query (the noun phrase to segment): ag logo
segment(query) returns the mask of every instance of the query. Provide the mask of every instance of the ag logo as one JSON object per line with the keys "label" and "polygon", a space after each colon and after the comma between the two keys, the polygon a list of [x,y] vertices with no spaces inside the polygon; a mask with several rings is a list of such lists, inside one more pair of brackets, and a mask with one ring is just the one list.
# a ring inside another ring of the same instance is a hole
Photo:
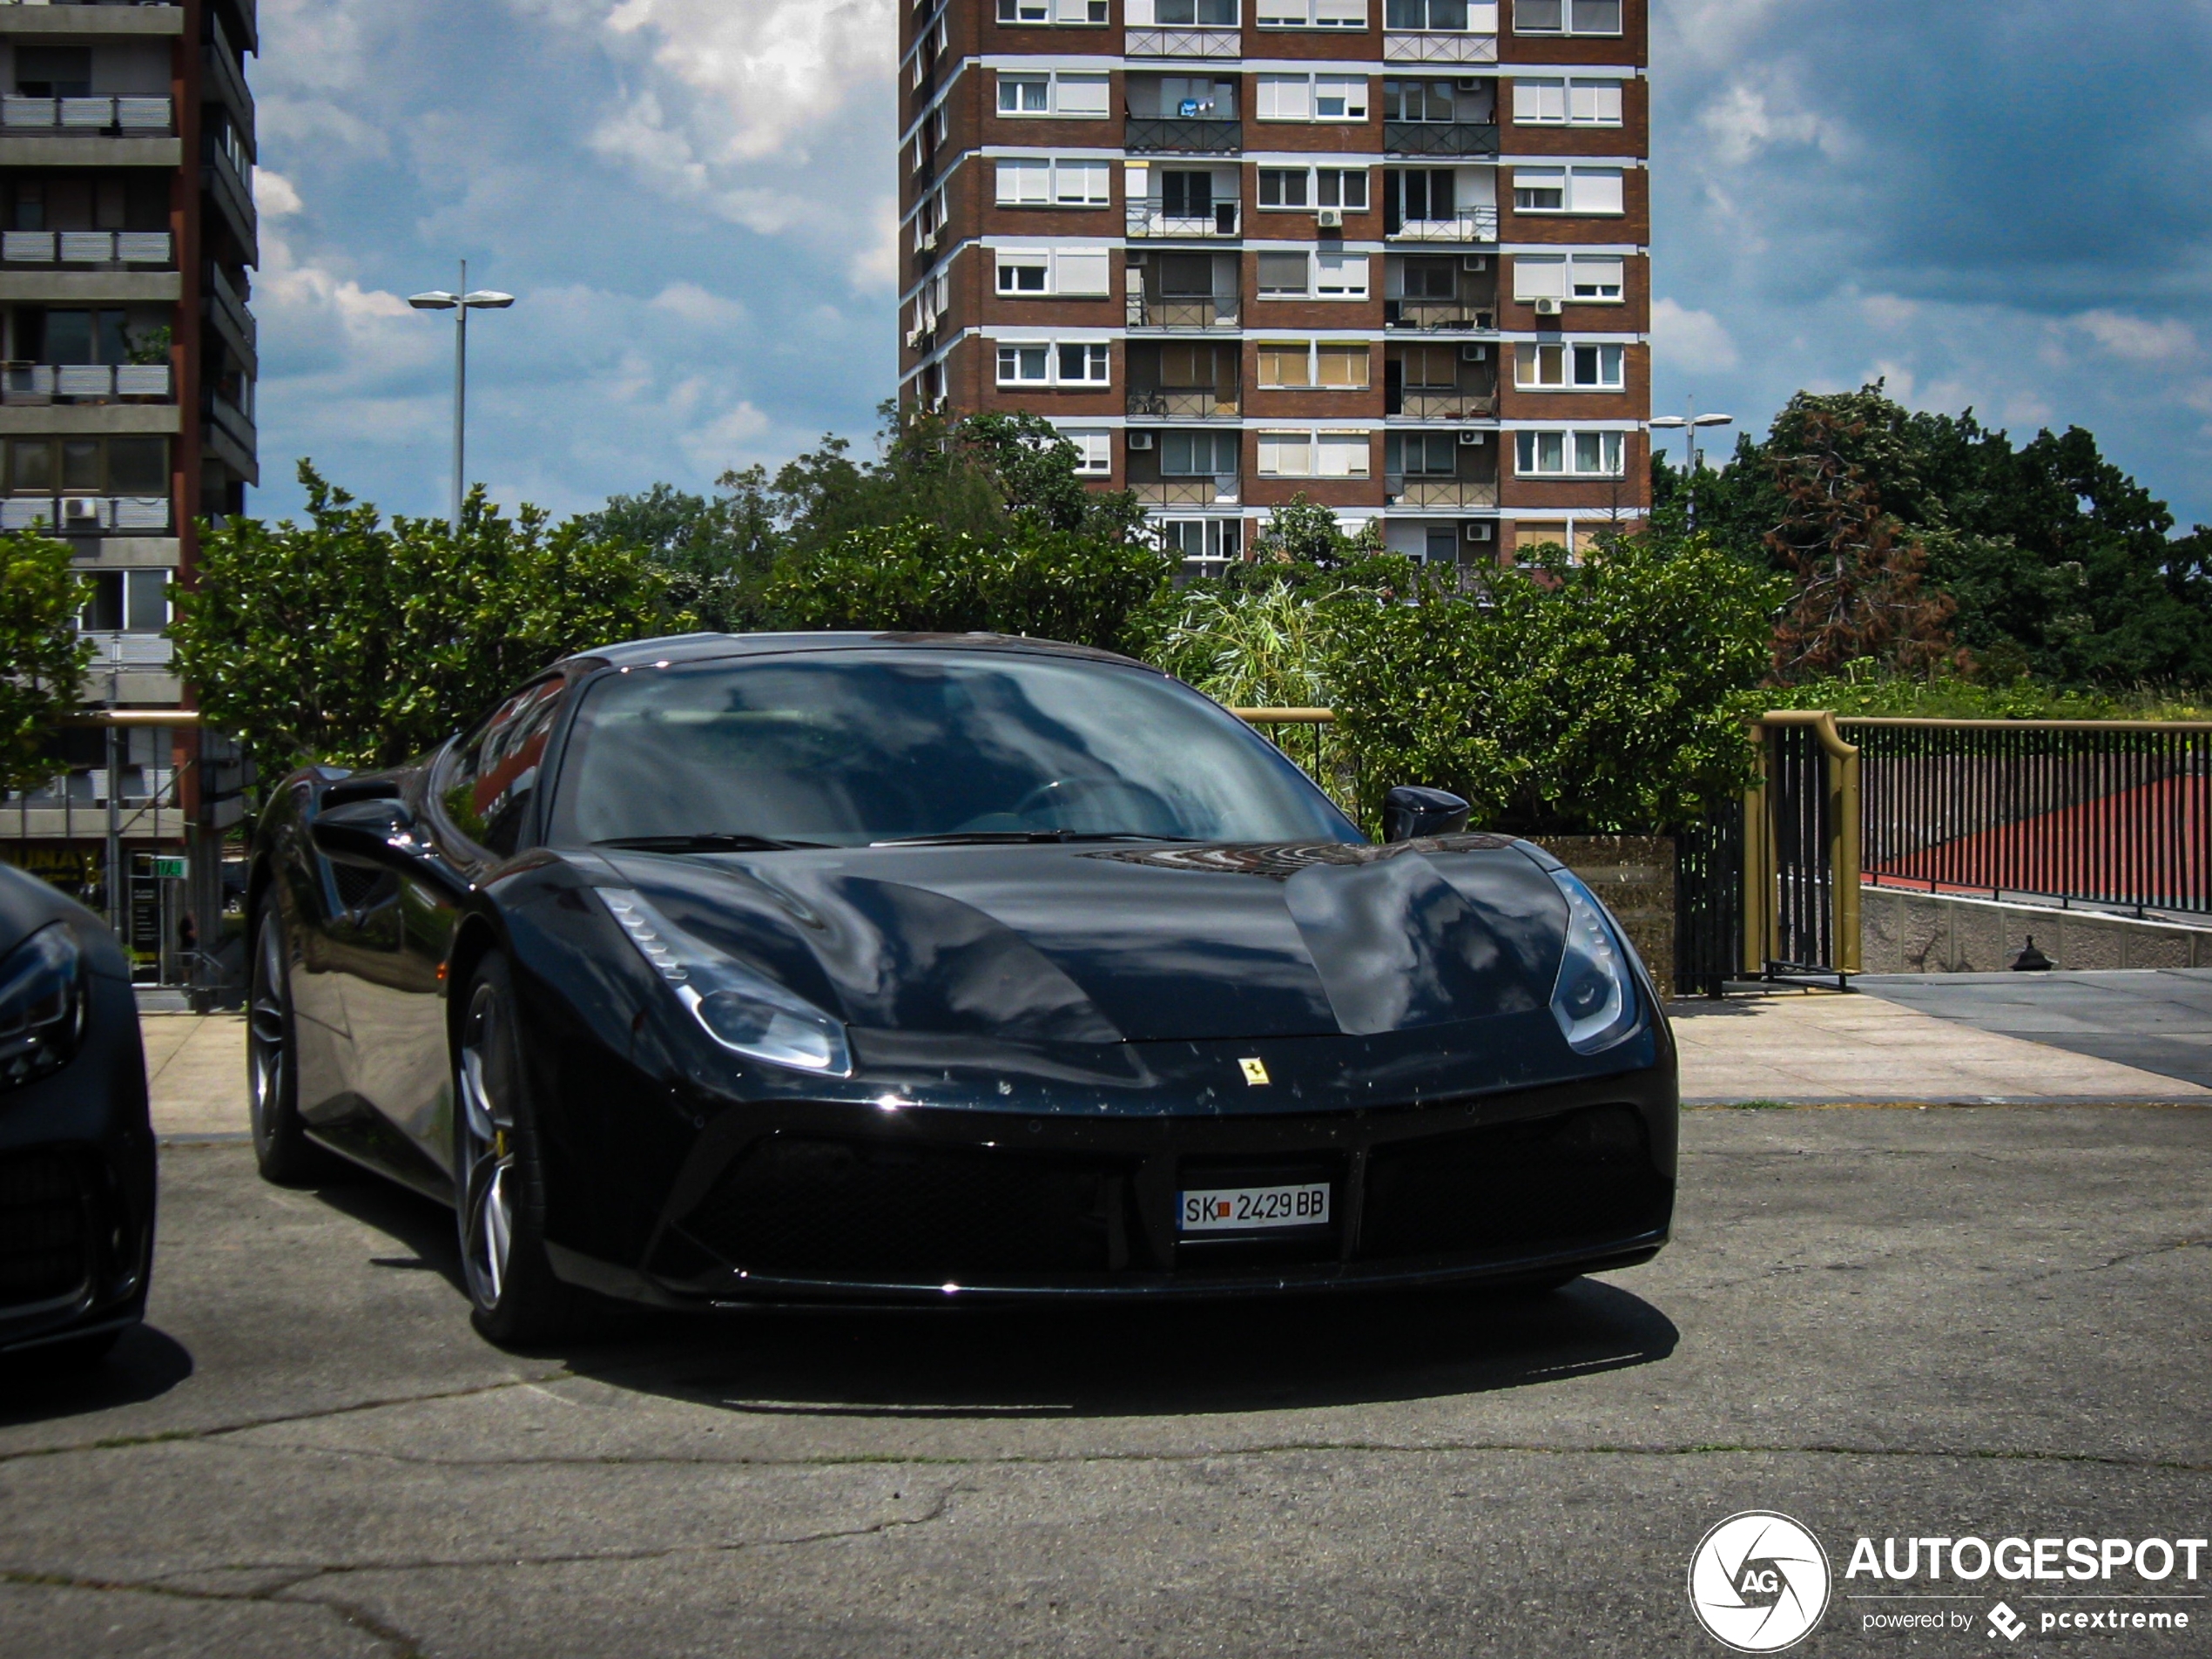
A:
{"label": "ag logo", "polygon": [[1710,1530],[1694,1553],[1688,1578],[1692,1609],[1707,1632],[1723,1644],[1743,1653],[1772,1653],[1793,1645],[1811,1631],[1824,1613],[1831,1594],[1831,1570],[1824,1550],[1810,1531],[1786,1515],[1755,1510],[1731,1516]]}

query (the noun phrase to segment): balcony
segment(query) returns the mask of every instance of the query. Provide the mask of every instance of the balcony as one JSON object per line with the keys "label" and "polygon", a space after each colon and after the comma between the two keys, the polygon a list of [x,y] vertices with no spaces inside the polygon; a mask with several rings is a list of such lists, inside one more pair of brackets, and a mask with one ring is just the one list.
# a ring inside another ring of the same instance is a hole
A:
{"label": "balcony", "polygon": [[1385,327],[1437,333],[1494,333],[1496,314],[1490,308],[1479,309],[1466,300],[1401,299],[1385,301]]}
{"label": "balcony", "polygon": [[1238,500],[1238,475],[1232,474],[1131,483],[1130,488],[1140,504],[1148,508],[1235,504]]}
{"label": "balcony", "polygon": [[1124,56],[1133,58],[1236,59],[1242,55],[1240,29],[1186,27],[1131,28],[1125,32]]}
{"label": "balcony", "polygon": [[1385,33],[1383,57],[1387,62],[1459,65],[1492,64],[1499,61],[1495,34],[1440,32]]}
{"label": "balcony", "polygon": [[1498,503],[1498,484],[1494,481],[1468,480],[1390,475],[1386,480],[1386,505],[1410,508],[1494,508]]}
{"label": "balcony", "polygon": [[1128,298],[1126,327],[1132,329],[1150,329],[1173,332],[1197,332],[1217,328],[1235,328],[1239,326],[1240,306],[1238,295],[1149,297],[1134,293]]}
{"label": "balcony", "polygon": [[51,365],[22,362],[0,362],[0,402],[10,407],[85,402],[100,403],[124,399],[164,401],[173,401],[174,393],[171,366],[167,362],[142,365]]}
{"label": "balcony", "polygon": [[1240,399],[1237,390],[1222,391],[1213,388],[1161,388],[1147,391],[1130,391],[1127,401],[1127,414],[1133,418],[1200,420],[1238,417],[1240,411]]}
{"label": "balcony", "polygon": [[1408,419],[1453,421],[1493,417],[1496,415],[1497,400],[1495,393],[1422,388],[1406,390],[1399,396],[1395,407],[1386,407],[1386,415]]}
{"label": "balcony", "polygon": [[1203,117],[1131,117],[1127,118],[1124,148],[1131,153],[1173,153],[1231,155],[1242,152],[1241,121]]}
{"label": "balcony", "polygon": [[1419,156],[1494,156],[1500,152],[1499,129],[1495,124],[1386,121],[1384,125],[1384,149],[1388,153]]}
{"label": "balcony", "polygon": [[0,233],[0,260],[9,264],[139,265],[167,267],[173,265],[172,236],[169,232],[61,231],[7,231]]}
{"label": "balcony", "polygon": [[163,533],[171,526],[170,502],[166,496],[125,497],[18,496],[0,498],[0,532],[57,528],[72,533]]}
{"label": "balcony", "polygon": [[1422,219],[1386,224],[1386,237],[1388,240],[1433,243],[1494,243],[1498,238],[1499,219],[1495,207],[1481,207],[1449,219]]}
{"label": "balcony", "polygon": [[7,95],[0,98],[0,131],[10,132],[62,132],[71,135],[112,133],[138,137],[168,137],[173,132],[172,101],[165,97],[147,98],[123,97],[37,98]]}
{"label": "balcony", "polygon": [[1207,213],[1169,213],[1158,201],[1129,201],[1126,209],[1126,233],[1130,238],[1233,239],[1239,235],[1239,203],[1234,200],[1216,200]]}

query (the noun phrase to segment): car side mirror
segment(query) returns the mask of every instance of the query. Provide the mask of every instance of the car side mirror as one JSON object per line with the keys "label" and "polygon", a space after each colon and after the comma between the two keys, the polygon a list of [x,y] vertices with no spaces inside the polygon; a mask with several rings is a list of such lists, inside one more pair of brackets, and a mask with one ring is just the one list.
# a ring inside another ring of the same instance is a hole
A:
{"label": "car side mirror", "polygon": [[1401,786],[1392,788],[1386,797],[1383,812],[1384,840],[1393,844],[1417,838],[1456,833],[1465,829],[1471,809],[1467,801],[1447,791],[1420,786]]}
{"label": "car side mirror", "polygon": [[309,831],[316,848],[326,855],[387,867],[414,865],[428,849],[416,833],[415,815],[402,801],[388,799],[372,799],[335,806],[316,816]]}

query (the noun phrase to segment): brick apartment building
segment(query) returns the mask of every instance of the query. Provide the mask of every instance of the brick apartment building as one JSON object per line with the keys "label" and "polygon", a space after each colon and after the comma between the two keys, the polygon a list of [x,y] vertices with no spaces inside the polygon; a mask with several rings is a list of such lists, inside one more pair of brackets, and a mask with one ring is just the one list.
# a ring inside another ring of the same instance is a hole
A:
{"label": "brick apartment building", "polygon": [[[63,736],[54,783],[0,801],[0,854],[101,905],[111,846],[129,867],[132,943],[161,934],[161,910],[192,900],[158,884],[150,858],[224,827],[209,782],[219,767],[192,726],[147,724],[179,707],[184,693],[170,666],[168,583],[194,564],[194,518],[239,512],[256,475],[255,329],[246,302],[258,253],[253,190],[255,118],[244,57],[258,49],[255,0],[0,0],[0,530],[37,530],[64,539],[91,585],[80,627],[97,646],[88,690],[94,703],[125,711],[138,723],[113,730],[74,726]],[[212,860],[194,860],[199,914],[216,903]]]}
{"label": "brick apartment building", "polygon": [[1645,0],[913,0],[901,18],[901,400],[1044,414],[1076,445],[1098,483],[1136,490],[1170,547],[1207,563],[1236,555],[1271,507],[1303,492],[1352,524],[1380,518],[1389,546],[1434,560],[1487,561],[1540,542],[1581,545],[1648,509],[1649,216]]}

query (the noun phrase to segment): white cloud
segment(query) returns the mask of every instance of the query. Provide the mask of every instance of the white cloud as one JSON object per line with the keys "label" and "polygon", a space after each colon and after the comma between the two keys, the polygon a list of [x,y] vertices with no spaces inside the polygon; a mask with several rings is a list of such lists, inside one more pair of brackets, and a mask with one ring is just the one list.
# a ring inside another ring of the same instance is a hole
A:
{"label": "white cloud", "polygon": [[696,282],[680,281],[668,285],[649,302],[654,308],[692,324],[720,329],[736,327],[745,321],[748,314],[743,304],[711,293]]}
{"label": "white cloud", "polygon": [[1682,373],[1735,369],[1740,362],[1740,353],[1725,327],[1710,312],[1684,308],[1672,299],[1662,297],[1655,301],[1652,311],[1653,351],[1657,361]]}
{"label": "white cloud", "polygon": [[255,208],[260,216],[266,219],[280,219],[300,213],[304,206],[298,190],[285,176],[268,168],[255,166],[253,185]]}
{"label": "white cloud", "polygon": [[1919,302],[1890,293],[1875,293],[1864,296],[1859,302],[1859,307],[1867,320],[1882,328],[1894,330],[1905,327],[1915,320],[1921,309]]}
{"label": "white cloud", "polygon": [[1843,129],[1809,107],[1802,97],[1783,80],[1774,89],[1784,108],[1770,108],[1768,92],[1737,81],[1699,112],[1698,121],[1714,138],[1719,158],[1726,165],[1741,165],[1765,149],[1782,144],[1811,145],[1832,157],[1844,149]]}
{"label": "white cloud", "polygon": [[2074,323],[2111,354],[2130,362],[2149,365],[2188,363],[2197,355],[2197,341],[2189,326],[2177,320],[2152,321],[2105,310],[2094,310],[2074,318]]}

